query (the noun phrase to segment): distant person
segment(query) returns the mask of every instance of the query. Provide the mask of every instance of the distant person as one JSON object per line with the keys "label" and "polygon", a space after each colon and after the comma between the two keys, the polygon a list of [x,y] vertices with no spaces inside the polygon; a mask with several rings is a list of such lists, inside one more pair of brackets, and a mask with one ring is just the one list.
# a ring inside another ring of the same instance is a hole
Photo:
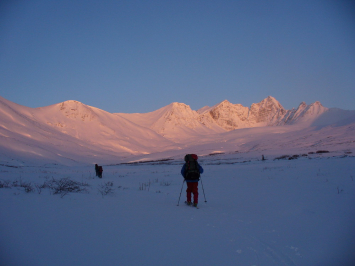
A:
{"label": "distant person", "polygon": [[103,168],[102,166],[98,166],[98,177],[101,178],[102,178]]}
{"label": "distant person", "polygon": [[99,168],[98,164],[95,164],[95,170],[96,176],[99,176],[99,171],[98,173]]}
{"label": "distant person", "polygon": [[[192,205],[192,203],[194,207],[197,207],[198,203],[198,182],[200,179],[200,174],[202,174],[204,170],[203,169],[198,163],[197,161],[198,157],[196,154],[187,154],[184,159],[185,160],[185,164],[183,166],[181,170],[182,175],[186,181],[187,185],[187,199],[186,204],[188,205]],[[191,201],[191,194],[192,192],[194,196],[193,200],[194,198],[193,204]]]}

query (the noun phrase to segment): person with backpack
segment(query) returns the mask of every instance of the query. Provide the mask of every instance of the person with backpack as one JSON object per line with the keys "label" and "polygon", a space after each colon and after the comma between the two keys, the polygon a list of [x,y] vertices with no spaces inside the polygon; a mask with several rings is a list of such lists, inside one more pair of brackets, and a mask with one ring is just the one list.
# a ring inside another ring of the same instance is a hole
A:
{"label": "person with backpack", "polygon": [[[200,179],[200,174],[202,174],[204,170],[203,169],[199,164],[197,161],[198,157],[196,154],[188,154],[184,157],[185,162],[181,170],[181,173],[185,180],[187,184],[187,199],[186,204],[188,205],[192,205],[192,203],[194,207],[197,207],[198,203],[198,182]],[[193,204],[191,201],[191,193],[193,193],[194,196],[193,200]]]}
{"label": "person with backpack", "polygon": [[102,178],[103,167],[102,166],[98,166],[98,177],[101,178]]}
{"label": "person with backpack", "polygon": [[95,168],[96,176],[100,178],[102,178],[103,167],[98,165],[99,164],[95,164]]}
{"label": "person with backpack", "polygon": [[99,171],[98,173],[99,168],[98,164],[95,164],[95,170],[96,176],[99,176]]}

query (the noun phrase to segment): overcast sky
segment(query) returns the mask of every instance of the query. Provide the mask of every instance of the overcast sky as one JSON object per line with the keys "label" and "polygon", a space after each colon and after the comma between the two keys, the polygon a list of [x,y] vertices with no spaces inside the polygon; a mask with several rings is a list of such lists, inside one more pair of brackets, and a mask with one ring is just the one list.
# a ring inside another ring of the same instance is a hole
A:
{"label": "overcast sky", "polygon": [[319,100],[325,107],[336,107],[355,110],[355,8],[354,1],[310,0],[264,1],[182,0],[146,1],[38,0],[26,1],[16,0],[0,2],[0,96],[19,104],[31,107],[41,107],[69,100],[75,100],[110,112],[143,113],[156,110],[173,102],[181,102],[189,105],[195,110],[207,105],[212,106],[226,99],[247,106],[260,101],[270,95],[275,97],[287,110],[297,106],[303,101],[309,104]]}

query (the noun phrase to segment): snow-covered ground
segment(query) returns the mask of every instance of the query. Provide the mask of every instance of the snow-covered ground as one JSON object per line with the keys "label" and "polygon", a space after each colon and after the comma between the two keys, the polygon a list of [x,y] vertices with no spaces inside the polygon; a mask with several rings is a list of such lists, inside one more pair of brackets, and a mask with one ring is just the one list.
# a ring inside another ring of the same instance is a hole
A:
{"label": "snow-covered ground", "polygon": [[[267,161],[260,161],[261,157],[237,153],[203,156],[199,160],[205,171],[199,184],[199,210],[184,205],[186,187],[180,174],[183,160],[130,164],[104,165],[103,180],[95,177],[93,165],[63,166],[58,165],[38,166],[27,165],[16,168],[10,165],[0,165],[0,200],[1,204],[0,221],[0,265],[46,265],[243,265],[297,265],[301,266],[326,265],[354,265],[355,229],[355,155],[348,150],[347,154],[312,154],[292,160],[273,160],[276,157],[266,156]],[[57,194],[47,186],[62,179],[76,181],[85,191],[79,193]],[[177,206],[182,184],[183,190],[179,206]]]}

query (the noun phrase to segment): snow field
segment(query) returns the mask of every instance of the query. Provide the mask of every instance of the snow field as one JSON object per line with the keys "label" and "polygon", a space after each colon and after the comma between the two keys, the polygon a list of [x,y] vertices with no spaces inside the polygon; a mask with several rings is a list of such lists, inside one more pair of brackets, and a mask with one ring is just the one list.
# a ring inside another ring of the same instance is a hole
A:
{"label": "snow field", "polygon": [[[205,171],[202,180],[207,202],[205,204],[201,181],[199,185],[199,210],[184,205],[186,185],[184,185],[179,207],[177,203],[183,182],[180,172],[183,161],[169,161],[163,164],[141,164],[104,166],[103,180],[94,177],[94,166],[66,167],[62,166],[17,168],[0,166],[0,180],[19,180],[40,184],[47,180],[69,177],[70,179],[90,185],[85,193],[69,193],[63,196],[50,194],[50,189],[26,193],[22,187],[0,188],[1,213],[0,218],[0,260],[6,265],[255,265],[351,265],[354,257],[351,249],[355,244],[355,233],[354,226],[355,172],[354,157],[338,158],[301,158],[296,160],[262,161],[251,160],[250,162],[229,164],[233,161],[230,154],[199,158]],[[98,190],[111,181],[113,192],[103,196]]]}

